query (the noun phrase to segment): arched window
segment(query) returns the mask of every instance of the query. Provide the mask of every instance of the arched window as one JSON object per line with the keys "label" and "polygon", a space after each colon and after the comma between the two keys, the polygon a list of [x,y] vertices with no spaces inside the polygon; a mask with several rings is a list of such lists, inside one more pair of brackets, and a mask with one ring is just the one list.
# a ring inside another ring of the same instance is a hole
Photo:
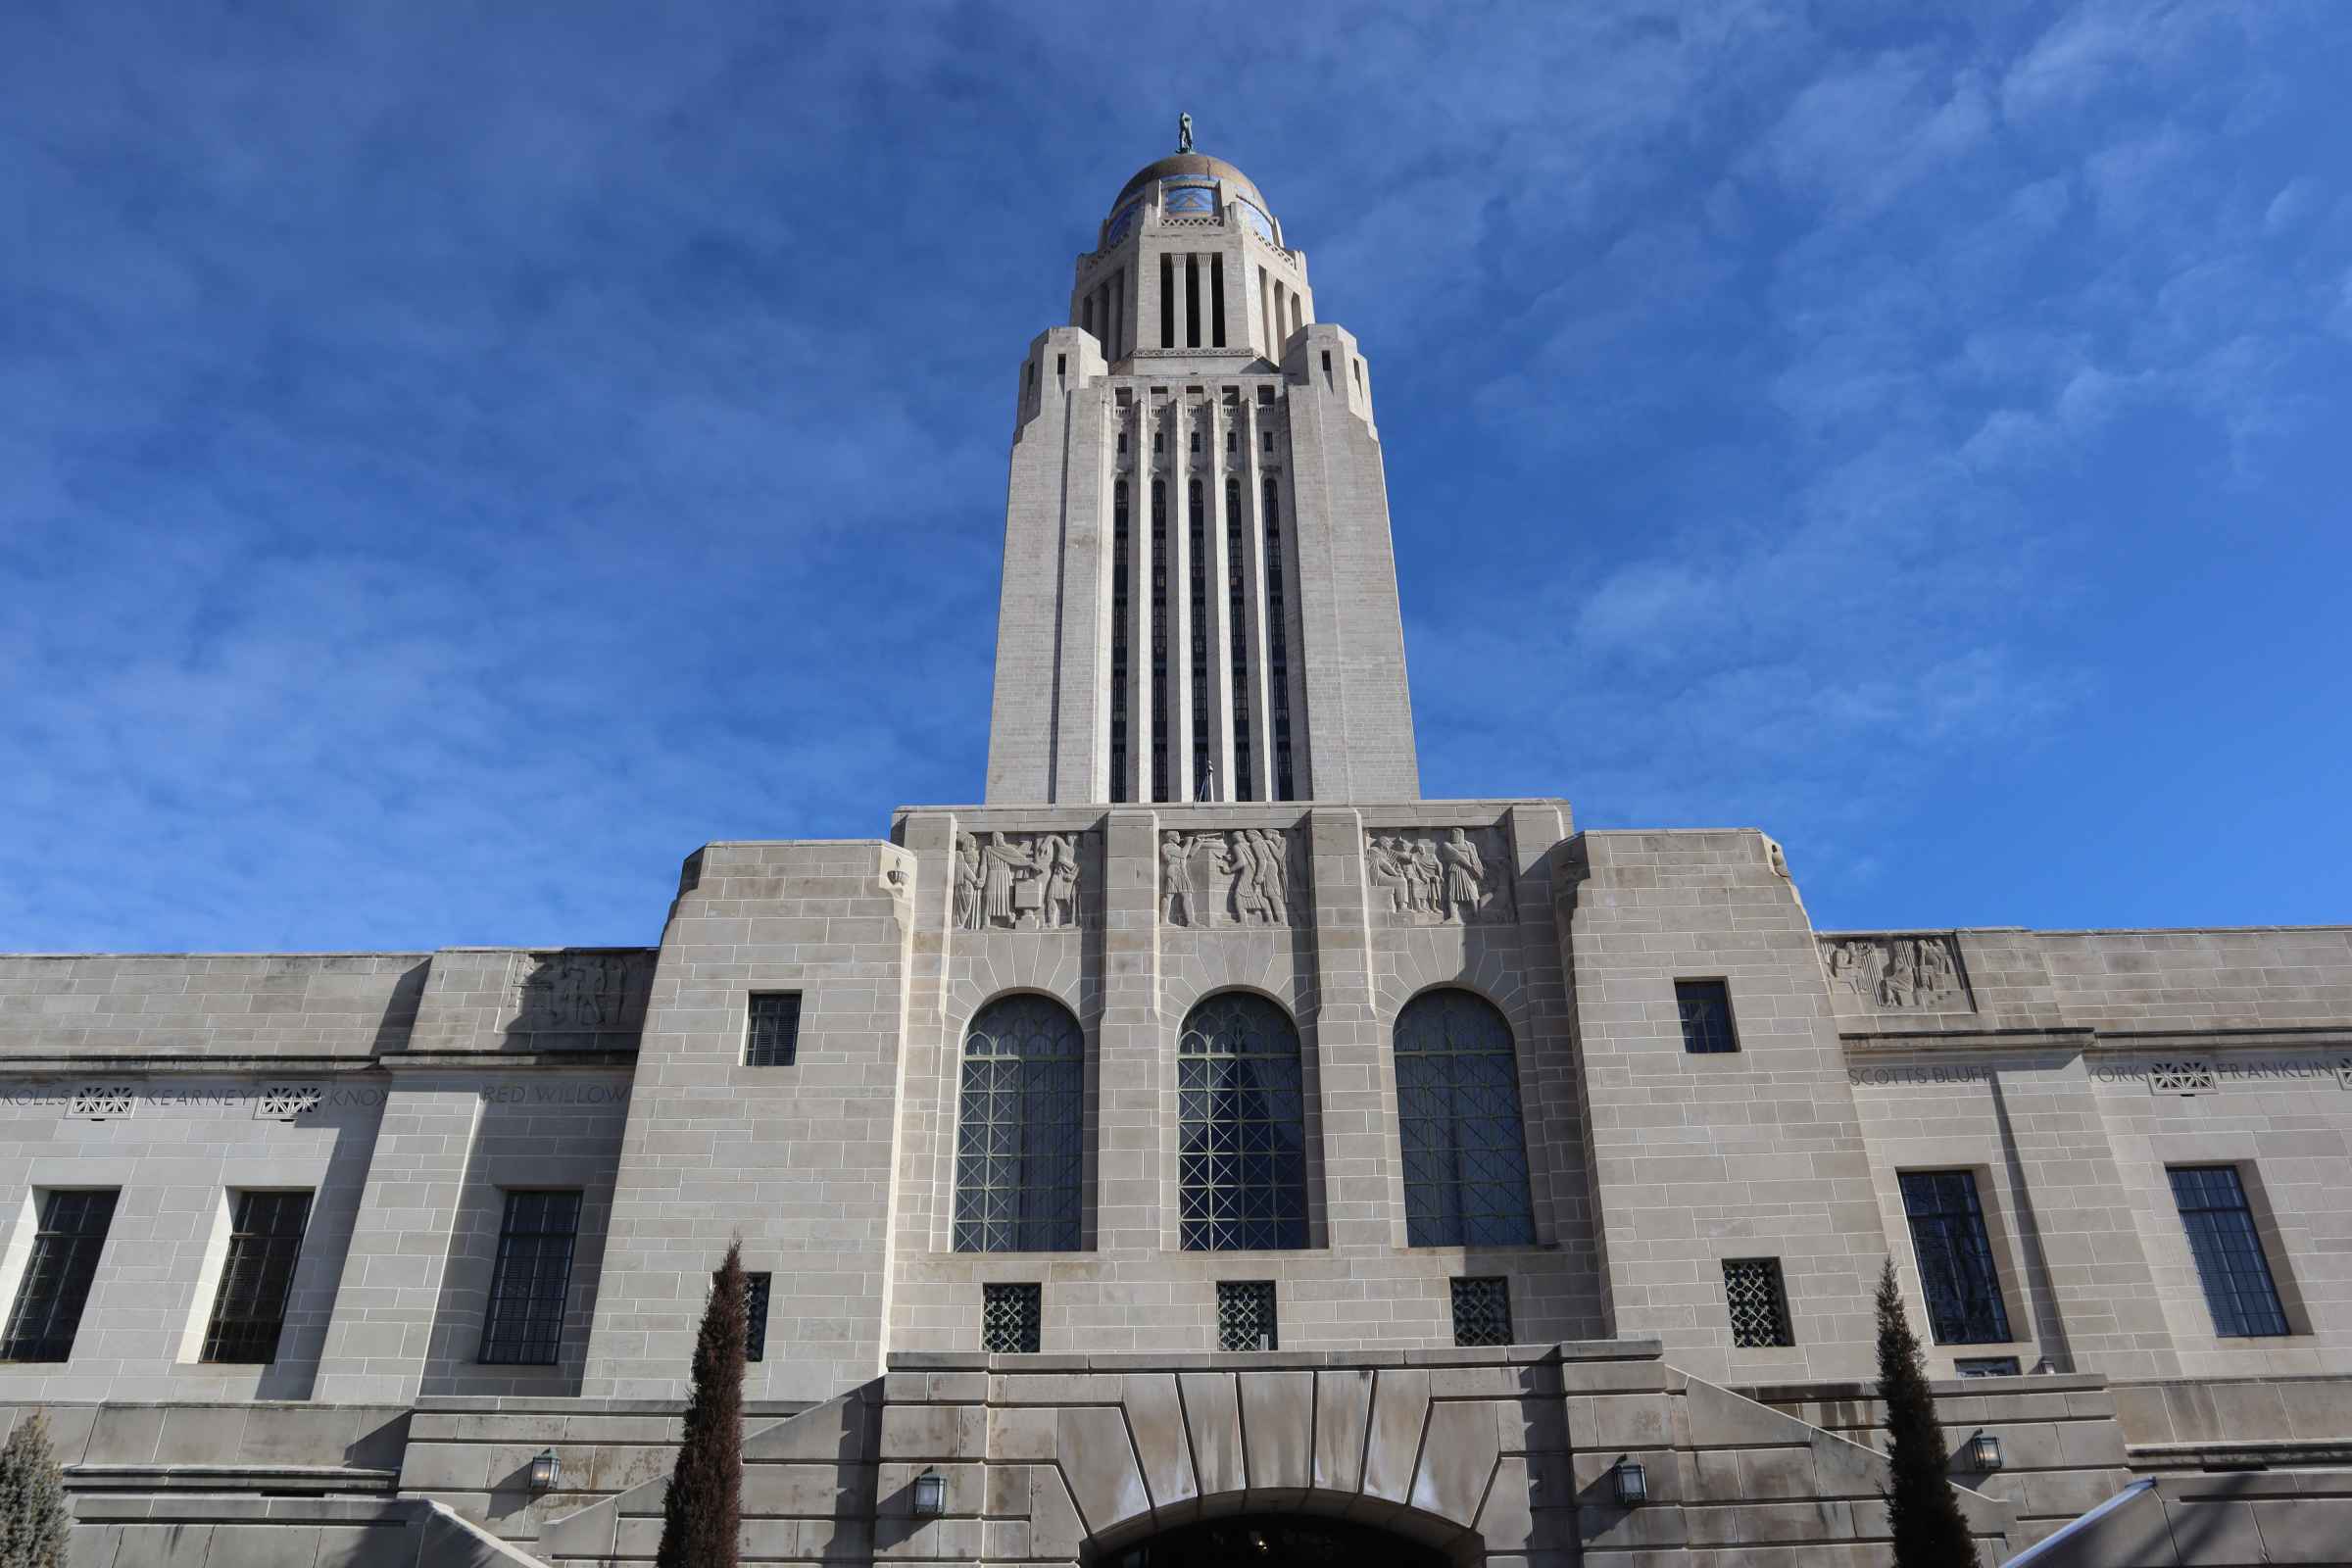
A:
{"label": "arched window", "polygon": [[1444,988],[1413,999],[1400,1012],[1394,1032],[1408,1246],[1527,1245],[1536,1241],[1513,1040],[1507,1020],[1492,1004],[1467,991]]}
{"label": "arched window", "polygon": [[979,1010],[966,1035],[961,1076],[954,1248],[957,1251],[1068,1250],[1080,1249],[1082,1208],[1084,1039],[1079,1022],[1065,1007],[1043,996],[1024,994],[1001,998]]}
{"label": "arched window", "polygon": [[1252,994],[1230,992],[1206,998],[1188,1014],[1180,1041],[1179,1073],[1180,1246],[1189,1251],[1305,1248],[1307,1242],[1302,1076],[1299,1037],[1294,1022],[1278,1005]]}

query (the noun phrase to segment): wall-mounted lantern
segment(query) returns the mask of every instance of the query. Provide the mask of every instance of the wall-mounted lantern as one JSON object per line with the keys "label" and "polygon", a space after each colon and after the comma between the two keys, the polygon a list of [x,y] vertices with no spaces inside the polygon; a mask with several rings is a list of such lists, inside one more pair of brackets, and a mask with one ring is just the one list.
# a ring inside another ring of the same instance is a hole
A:
{"label": "wall-mounted lantern", "polygon": [[1620,1507],[1632,1508],[1647,1501],[1646,1474],[1642,1463],[1633,1459],[1621,1457],[1612,1468],[1614,1498]]}
{"label": "wall-mounted lantern", "polygon": [[1980,1431],[1972,1438],[1969,1448],[1971,1468],[1979,1472],[1992,1472],[2002,1470],[2004,1461],[2000,1438],[1996,1435]]}
{"label": "wall-mounted lantern", "polygon": [[915,1517],[937,1517],[945,1512],[945,1478],[934,1471],[927,1470],[914,1478],[912,1484],[911,1512]]}
{"label": "wall-mounted lantern", "polygon": [[529,1482],[532,1491],[542,1493],[556,1490],[560,1480],[560,1455],[550,1446],[535,1454],[530,1461]]}

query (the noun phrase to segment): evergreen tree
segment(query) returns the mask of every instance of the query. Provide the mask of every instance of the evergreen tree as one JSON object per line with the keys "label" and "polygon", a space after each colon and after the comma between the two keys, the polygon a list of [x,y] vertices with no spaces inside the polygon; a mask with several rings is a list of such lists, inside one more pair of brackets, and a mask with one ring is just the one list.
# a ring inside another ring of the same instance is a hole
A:
{"label": "evergreen tree", "polygon": [[1909,1326],[1890,1258],[1884,1267],[1877,1295],[1879,1396],[1885,1403],[1892,1485],[1887,1494],[1895,1568],[1980,1568],[1980,1562],[1948,1474],[1948,1459],[1918,1342]]}
{"label": "evergreen tree", "polygon": [[36,1409],[20,1421],[0,1451],[0,1568],[65,1568],[71,1520],[65,1500],[61,1471],[49,1445],[44,1415]]}
{"label": "evergreen tree", "polygon": [[741,1510],[743,1388],[748,1347],[748,1284],[737,1240],[731,1243],[710,1293],[692,1362],[692,1390],[684,1423],[683,1443],[665,1494],[663,1526],[655,1568],[737,1568]]}

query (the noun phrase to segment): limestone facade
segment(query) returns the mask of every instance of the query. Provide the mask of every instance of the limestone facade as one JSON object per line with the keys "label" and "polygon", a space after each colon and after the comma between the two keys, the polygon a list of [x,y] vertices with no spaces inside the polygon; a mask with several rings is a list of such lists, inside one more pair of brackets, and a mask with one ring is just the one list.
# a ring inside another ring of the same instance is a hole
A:
{"label": "limestone facade", "polygon": [[[1239,170],[1191,155],[1139,173],[1080,266],[1070,324],[1040,336],[1021,368],[987,804],[901,808],[874,840],[709,843],[688,858],[658,947],[343,955],[0,956],[0,1302],[12,1303],[0,1408],[49,1410],[78,1509],[77,1564],[650,1561],[696,1326],[730,1239],[767,1288],[747,1407],[747,1562],[956,1561],[1165,1568],[1203,1522],[1344,1519],[1452,1564],[1868,1564],[1886,1559],[1870,1291],[1892,1258],[1957,1449],[1997,1438],[2004,1462],[1958,1468],[1988,1561],[2050,1537],[2042,1562],[2096,1562],[2123,1531],[2167,1562],[2330,1561],[2314,1543],[2352,1537],[2352,929],[1817,932],[1782,847],[1758,831],[1579,831],[1562,800],[1418,800],[1377,432],[1354,340],[1314,316],[1302,261]],[[268,1360],[209,1352],[245,1194],[308,1197]],[[2177,1173],[2226,1171],[2271,1297],[2227,1318],[2177,1194]],[[1926,1175],[1968,1195],[1987,1296],[1940,1341],[1915,1206]],[[49,1197],[116,1195],[63,1354],[19,1332],[57,1256]],[[1153,485],[1168,497],[1162,634],[1179,655],[1155,685],[1148,594]],[[544,1287],[523,1354],[487,1353],[523,1276]],[[515,1219],[547,1196],[562,1199],[559,1232]],[[1130,590],[1117,614],[1120,485]],[[1151,787],[1155,703],[1169,766]]]}

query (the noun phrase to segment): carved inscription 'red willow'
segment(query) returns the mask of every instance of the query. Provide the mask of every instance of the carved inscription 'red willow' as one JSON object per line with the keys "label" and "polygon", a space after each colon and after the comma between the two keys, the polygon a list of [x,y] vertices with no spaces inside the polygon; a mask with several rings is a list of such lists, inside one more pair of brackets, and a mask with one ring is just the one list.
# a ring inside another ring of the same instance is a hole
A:
{"label": "carved inscription 'red willow'", "polygon": [[1496,828],[1385,829],[1366,831],[1365,858],[1373,919],[1387,925],[1473,924],[1506,922],[1515,917],[1510,858],[1502,831]]}
{"label": "carved inscription 'red willow'", "polygon": [[1080,871],[1076,834],[991,832],[979,837],[958,832],[955,863],[954,920],[956,928],[968,931],[1031,931],[1073,927],[1078,924]]}
{"label": "carved inscription 'red willow'", "polygon": [[1163,831],[1160,847],[1160,913],[1164,923],[1195,928],[1300,924],[1302,876],[1292,831],[1248,828],[1193,832]]}
{"label": "carved inscription 'red willow'", "polygon": [[1837,937],[1826,940],[1826,964],[1832,986],[1843,986],[1878,1010],[1966,1011],[1973,1006],[1960,973],[1955,946],[1948,935]]}

